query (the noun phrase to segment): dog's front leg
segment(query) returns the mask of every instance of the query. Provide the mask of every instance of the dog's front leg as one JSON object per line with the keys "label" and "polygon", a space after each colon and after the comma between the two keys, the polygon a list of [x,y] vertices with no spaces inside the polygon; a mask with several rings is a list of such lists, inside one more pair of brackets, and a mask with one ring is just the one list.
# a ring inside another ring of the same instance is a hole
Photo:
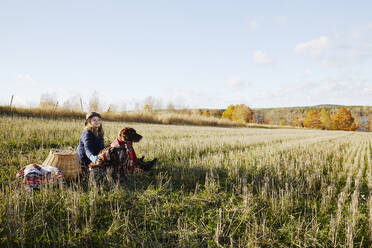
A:
{"label": "dog's front leg", "polygon": [[111,166],[106,166],[106,178],[108,182],[112,183],[113,181],[113,167]]}

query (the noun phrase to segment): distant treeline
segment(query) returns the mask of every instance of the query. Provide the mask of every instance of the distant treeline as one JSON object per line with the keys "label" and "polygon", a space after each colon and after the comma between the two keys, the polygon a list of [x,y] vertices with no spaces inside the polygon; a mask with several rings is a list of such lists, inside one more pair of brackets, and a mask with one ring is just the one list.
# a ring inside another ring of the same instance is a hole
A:
{"label": "distant treeline", "polygon": [[347,106],[349,107],[334,105],[322,105],[311,107],[278,108],[266,109],[252,109],[242,104],[238,105],[230,105],[226,110],[205,110],[198,110],[201,115],[208,116],[212,116],[229,119],[241,123],[251,123],[267,125],[301,127],[331,130],[338,130],[353,131],[357,130],[362,131],[372,131],[372,107],[364,106]]}
{"label": "distant treeline", "polygon": [[276,125],[287,125],[301,127],[315,128],[331,130],[349,130],[372,131],[372,106],[351,106],[329,105],[317,105],[319,106],[307,107],[279,108],[263,109],[254,109],[254,121],[258,123]]}
{"label": "distant treeline", "polygon": [[[145,104],[141,110],[131,111],[119,111],[111,109],[104,111],[100,110],[97,105],[91,107],[88,111],[99,111],[106,120],[116,121],[167,124],[195,125],[206,126],[245,127],[243,126],[256,127],[295,127],[299,128],[301,127],[331,130],[366,131],[372,131],[372,107],[366,106],[347,106],[347,107],[332,105],[328,105],[309,107],[281,108],[263,109],[252,109],[243,104],[237,105],[231,105],[224,109],[179,109],[169,108],[165,110],[156,109],[150,104]],[[0,106],[0,115],[14,115],[47,118],[71,118],[84,119],[86,113],[72,108],[57,108],[57,105],[50,104],[48,106],[44,103],[38,108],[18,108],[7,106]]]}

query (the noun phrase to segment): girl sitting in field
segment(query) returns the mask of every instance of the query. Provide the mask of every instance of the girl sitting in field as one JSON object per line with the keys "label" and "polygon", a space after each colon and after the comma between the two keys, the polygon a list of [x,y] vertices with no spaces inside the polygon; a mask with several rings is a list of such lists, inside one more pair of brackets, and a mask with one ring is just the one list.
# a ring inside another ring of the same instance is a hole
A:
{"label": "girl sitting in field", "polygon": [[79,142],[78,148],[77,149],[77,153],[79,158],[79,162],[82,168],[82,173],[88,173],[89,164],[96,162],[98,158],[98,154],[104,147],[104,133],[102,125],[101,115],[96,112],[92,112],[87,114],[85,124],[85,129],[81,135]]}

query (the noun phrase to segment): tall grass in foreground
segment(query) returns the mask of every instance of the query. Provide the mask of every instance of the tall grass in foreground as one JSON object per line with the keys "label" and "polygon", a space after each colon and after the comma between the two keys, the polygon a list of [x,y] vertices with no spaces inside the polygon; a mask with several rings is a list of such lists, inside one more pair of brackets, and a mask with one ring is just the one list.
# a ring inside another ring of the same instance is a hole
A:
{"label": "tall grass in foreground", "polygon": [[168,247],[371,247],[372,162],[372,134],[336,131],[307,130],[200,127],[111,122],[104,122],[106,144],[115,138],[118,130],[129,124],[145,137],[135,146],[138,156],[145,155],[148,159],[159,157],[159,163],[155,169],[145,174],[130,174],[116,182],[107,180],[101,184],[86,180],[70,182],[66,185],[46,186],[34,194],[27,193],[15,178],[16,171],[30,162],[42,162],[48,154],[50,148],[76,148],[83,125],[82,121],[43,120],[36,118],[0,117],[0,186],[0,246],[45,246]]}

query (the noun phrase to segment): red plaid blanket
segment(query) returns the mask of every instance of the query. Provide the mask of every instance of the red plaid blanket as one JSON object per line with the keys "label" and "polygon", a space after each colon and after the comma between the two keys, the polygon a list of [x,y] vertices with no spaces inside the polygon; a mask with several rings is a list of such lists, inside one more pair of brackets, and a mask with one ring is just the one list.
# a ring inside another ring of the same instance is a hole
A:
{"label": "red plaid blanket", "polygon": [[20,170],[17,174],[17,178],[23,178],[23,179],[22,183],[26,186],[27,186],[31,189],[39,189],[40,184],[44,182],[48,182],[54,180],[63,180],[63,175],[61,170],[55,167],[46,165],[41,166],[37,164],[29,164]]}

